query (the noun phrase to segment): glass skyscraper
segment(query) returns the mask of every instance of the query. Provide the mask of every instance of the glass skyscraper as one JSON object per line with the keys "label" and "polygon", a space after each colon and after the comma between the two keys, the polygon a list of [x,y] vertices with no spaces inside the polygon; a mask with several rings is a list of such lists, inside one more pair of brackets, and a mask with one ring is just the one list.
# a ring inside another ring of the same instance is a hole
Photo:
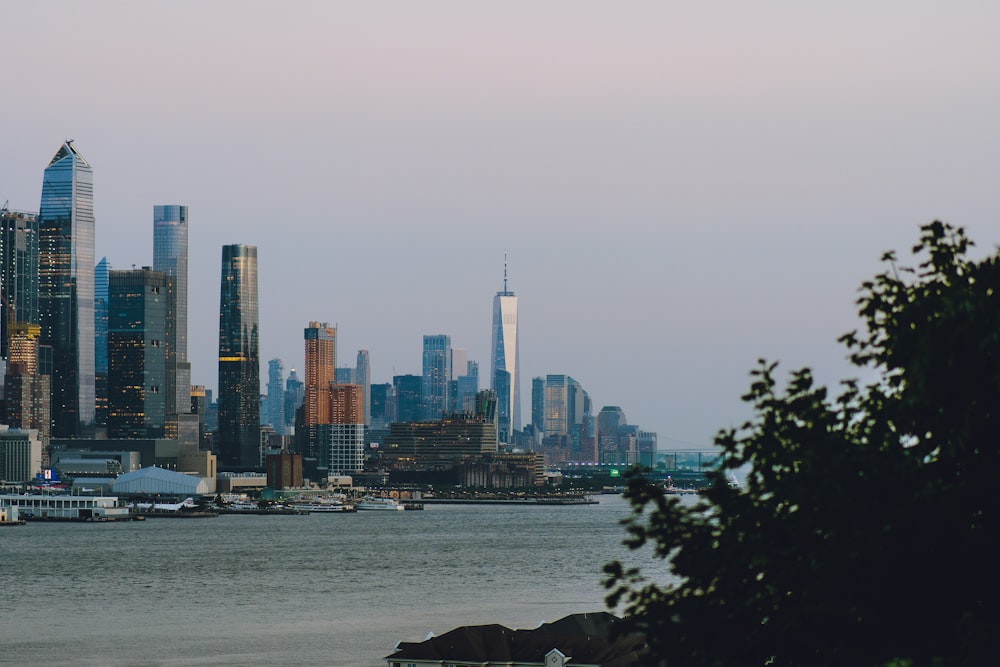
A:
{"label": "glass skyscraper", "polygon": [[168,373],[166,344],[168,299],[166,276],[161,272],[145,268],[109,272],[108,285],[108,408],[107,429],[109,438],[164,438],[168,399],[166,383]]}
{"label": "glass skyscraper", "polygon": [[521,430],[518,330],[517,316],[518,312],[518,303],[516,295],[507,289],[507,270],[505,261],[504,278],[504,290],[496,293],[493,303],[492,341],[491,350],[492,357],[490,387],[497,393],[498,435],[500,442],[511,442],[513,430]]}
{"label": "glass skyscraper", "polygon": [[109,316],[109,273],[111,266],[105,256],[95,267],[95,422],[99,425],[106,425],[108,412],[108,338]]}
{"label": "glass skyscraper", "polygon": [[188,266],[188,207],[181,205],[155,205],[154,212],[153,270],[164,272],[167,280],[167,321],[166,344],[167,384],[166,388],[167,414],[190,413],[190,365],[187,359]]}
{"label": "glass skyscraper", "polygon": [[449,391],[452,374],[451,367],[452,356],[450,336],[440,334],[438,335],[424,335],[423,340],[423,355],[421,393],[422,406],[421,419],[425,421],[440,420],[449,408]]}
{"label": "glass skyscraper", "polygon": [[44,171],[39,216],[39,304],[42,345],[50,346],[52,351],[52,370],[51,385],[53,438],[93,437],[95,420],[95,352],[94,307],[95,225],[93,203],[93,173],[91,167],[69,140],[61,146]]}
{"label": "glass skyscraper", "polygon": [[229,467],[258,467],[260,459],[260,424],[259,335],[257,247],[233,243],[222,248],[221,290],[220,298],[218,410],[217,452],[220,464]]}
{"label": "glass skyscraper", "polygon": [[39,259],[38,220],[36,214],[9,210],[3,207],[0,211],[0,291],[2,295],[2,310],[0,316],[0,355],[5,360],[9,357],[10,325],[17,323],[32,325],[39,325],[38,286],[38,265]]}

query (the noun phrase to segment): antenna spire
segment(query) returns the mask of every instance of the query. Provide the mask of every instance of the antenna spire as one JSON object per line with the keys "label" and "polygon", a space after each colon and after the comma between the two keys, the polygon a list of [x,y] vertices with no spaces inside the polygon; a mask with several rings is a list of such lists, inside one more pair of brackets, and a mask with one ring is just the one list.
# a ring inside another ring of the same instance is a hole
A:
{"label": "antenna spire", "polygon": [[508,278],[507,256],[507,252],[505,249],[504,266],[504,290],[505,294],[508,290],[507,286]]}

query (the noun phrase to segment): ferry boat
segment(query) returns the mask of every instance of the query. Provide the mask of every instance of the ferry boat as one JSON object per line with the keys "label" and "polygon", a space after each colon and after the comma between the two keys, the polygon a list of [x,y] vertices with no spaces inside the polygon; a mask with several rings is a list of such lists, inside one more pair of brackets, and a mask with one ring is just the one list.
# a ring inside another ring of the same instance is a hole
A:
{"label": "ferry boat", "polygon": [[397,510],[401,511],[405,509],[404,505],[395,499],[386,497],[376,497],[368,496],[360,500],[356,505],[357,510],[389,510],[393,511]]}
{"label": "ferry boat", "polygon": [[310,513],[328,513],[351,512],[356,511],[355,506],[339,502],[293,502],[288,505],[293,509],[299,511],[306,511]]}

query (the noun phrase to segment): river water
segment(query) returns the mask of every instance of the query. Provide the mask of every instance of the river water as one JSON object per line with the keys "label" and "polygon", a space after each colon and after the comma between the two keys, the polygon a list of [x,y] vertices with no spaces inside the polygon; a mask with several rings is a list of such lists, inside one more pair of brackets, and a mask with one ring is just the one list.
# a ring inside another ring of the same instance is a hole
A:
{"label": "river water", "polygon": [[461,625],[495,623],[526,629],[577,612],[604,610],[601,567],[614,558],[633,564],[650,563],[648,554],[630,554],[621,544],[625,534],[619,522],[629,513],[628,503],[618,496],[599,496],[599,504],[582,506],[430,505],[423,511],[285,516],[222,516],[218,518],[94,524],[35,523],[0,530],[0,605],[0,665],[27,665],[45,662],[84,665],[332,665],[348,667],[382,665],[398,641],[418,641]]}

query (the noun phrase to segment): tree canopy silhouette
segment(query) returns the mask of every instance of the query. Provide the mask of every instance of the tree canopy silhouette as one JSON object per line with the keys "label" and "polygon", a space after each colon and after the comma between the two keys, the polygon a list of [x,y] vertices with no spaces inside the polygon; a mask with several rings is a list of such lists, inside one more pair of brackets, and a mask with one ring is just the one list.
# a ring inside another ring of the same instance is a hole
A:
{"label": "tree canopy silhouette", "polygon": [[[716,439],[725,460],[695,504],[685,504],[639,474],[631,476],[625,493],[634,509],[626,524],[628,547],[650,546],[668,564],[678,583],[663,587],[615,561],[605,567],[609,606],[623,605],[632,627],[646,633],[655,663],[681,667],[777,665],[782,666],[980,665],[999,662],[992,635],[1000,628],[1000,501],[997,494],[1000,449],[1000,253],[974,262],[966,256],[971,245],[963,230],[936,221],[923,227],[914,253],[916,268],[899,267],[894,252],[883,255],[887,270],[862,284],[858,305],[864,328],[841,337],[853,364],[876,377],[871,381],[845,380],[837,396],[815,383],[809,369],[795,371],[782,389],[775,378],[776,364],[760,361],[744,400],[752,405],[753,417],[739,428],[720,432]],[[732,488],[726,480],[730,470],[749,469],[743,489]]]}

